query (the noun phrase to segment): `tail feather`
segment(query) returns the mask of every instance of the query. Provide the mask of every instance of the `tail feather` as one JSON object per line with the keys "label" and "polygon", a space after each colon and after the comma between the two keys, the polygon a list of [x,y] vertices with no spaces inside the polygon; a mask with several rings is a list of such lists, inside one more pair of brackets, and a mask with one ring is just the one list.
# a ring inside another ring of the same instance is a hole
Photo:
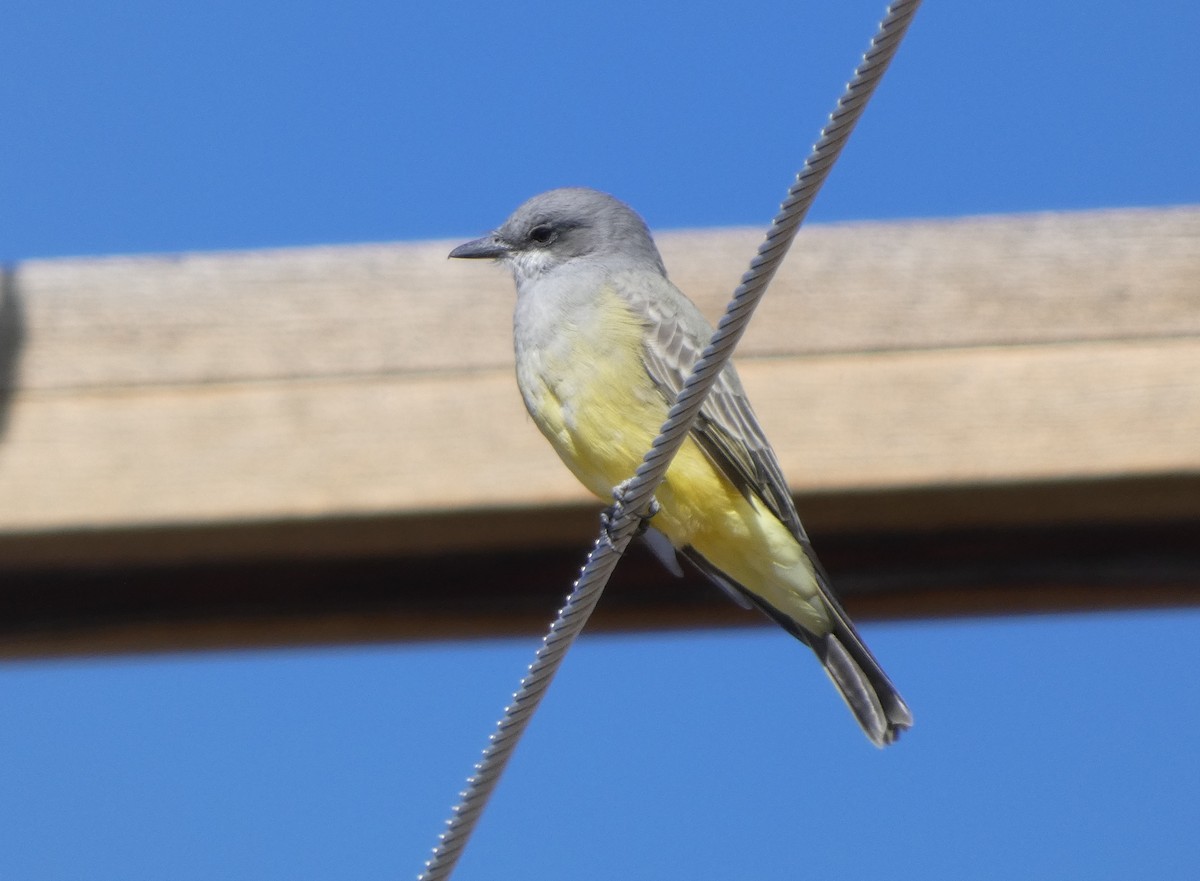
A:
{"label": "tail feather", "polygon": [[913,720],[909,709],[878,663],[851,627],[848,632],[832,632],[822,637],[810,639],[827,673],[841,694],[867,736],[876,746],[883,747],[895,741],[902,731],[911,727]]}
{"label": "tail feather", "polygon": [[812,648],[866,735],[876,746],[883,747],[893,742],[914,723],[912,714],[902,697],[865,644],[829,587],[828,579],[810,548],[806,545],[830,620],[830,630],[822,635],[812,633],[784,612],[775,608],[715,568],[693,548],[685,546],[680,552],[726,592],[760,609],[790,633]]}
{"label": "tail feather", "polygon": [[831,619],[831,629],[826,635],[811,642],[823,665],[870,740],[879,748],[895,741],[903,731],[912,727],[913,719],[911,711],[859,634],[830,587],[829,578],[808,544],[806,549],[813,564],[822,596]]}
{"label": "tail feather", "polygon": [[812,564],[821,596],[830,618],[830,630],[821,636],[809,634],[795,624],[784,626],[811,646],[870,741],[881,748],[896,741],[902,732],[913,726],[913,716],[906,703],[862,639],[832,590],[829,578],[807,539],[802,537],[801,542]]}
{"label": "tail feather", "polygon": [[898,691],[867,647],[840,606],[827,594],[827,604],[832,620],[832,629],[824,635],[813,634],[782,613],[759,601],[758,606],[791,633],[811,647],[868,738],[880,748],[892,743],[913,724],[912,714]]}

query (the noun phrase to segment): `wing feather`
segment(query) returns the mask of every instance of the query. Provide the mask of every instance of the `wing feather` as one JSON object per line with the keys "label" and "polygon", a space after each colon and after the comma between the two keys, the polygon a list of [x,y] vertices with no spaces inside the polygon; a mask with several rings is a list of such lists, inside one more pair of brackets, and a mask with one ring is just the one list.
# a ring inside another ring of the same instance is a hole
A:
{"label": "wing feather", "polygon": [[[837,598],[801,524],[776,457],[759,424],[734,368],[726,365],[706,400],[691,434],[711,461],[744,493],[753,493],[785,524],[800,543],[814,567],[817,584],[830,615],[830,630],[822,634],[811,633],[784,610],[777,609],[714,567],[693,547],[680,548],[680,552],[737,601],[756,605],[795,636],[812,647],[870,739],[882,747],[912,725],[912,714],[853,626]],[[711,337],[711,328],[693,304],[664,277],[644,272],[635,282],[619,285],[646,322],[643,349],[644,366],[670,405],[688,374]]]}
{"label": "wing feather", "polygon": [[[734,368],[727,364],[706,400],[691,434],[706,455],[741,492],[758,496],[806,547],[810,544],[796,511],[779,463],[756,417]],[[695,306],[665,278],[656,275],[644,277],[632,285],[627,278],[618,288],[634,294],[630,302],[646,320],[647,331],[643,352],[644,367],[671,404],[710,339],[713,330]]]}

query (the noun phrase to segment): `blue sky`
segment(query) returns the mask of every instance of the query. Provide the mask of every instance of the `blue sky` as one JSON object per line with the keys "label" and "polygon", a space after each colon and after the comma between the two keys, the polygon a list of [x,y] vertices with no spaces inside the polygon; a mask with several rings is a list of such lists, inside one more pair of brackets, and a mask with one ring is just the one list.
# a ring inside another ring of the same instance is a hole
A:
{"label": "blue sky", "polygon": [[[10,0],[5,5],[0,97],[6,133],[0,147],[0,258],[228,248],[461,236],[489,229],[528,195],[561,184],[587,184],[612,191],[642,211],[654,228],[761,223],[768,219],[883,11],[874,0],[751,5],[731,15],[727,4],[576,4],[568,11],[521,1],[503,4],[305,3],[113,3]],[[1092,4],[1029,2],[928,4],[811,217],[814,221],[1193,202],[1200,197],[1200,114],[1194,112],[1200,75],[1192,62],[1200,12],[1186,2]]]}
{"label": "blue sky", "polygon": [[[918,725],[898,746],[878,752],[863,739],[808,652],[776,629],[583,638],[573,651],[522,743],[455,876],[462,878],[943,878],[947,879],[1190,878],[1199,859],[1200,776],[1193,746],[1200,699],[1194,686],[1200,613],[1192,611],[866,626],[865,633],[914,708]],[[533,639],[471,644],[311,650],[7,665],[1,677],[0,877],[18,879],[404,878],[415,875],[533,648]]]}
{"label": "blue sky", "polygon": [[[505,3],[64,3],[9,0],[0,16],[0,259],[477,236],[533,192],[566,183],[600,186],[633,203],[656,228],[766,223],[863,48],[883,7],[875,2],[662,5]],[[1016,879],[1190,878],[1200,860],[1200,773],[1192,740],[1200,720],[1200,611],[866,625],[864,632],[913,707],[918,726],[898,747],[877,753],[862,738],[806,651],[776,629],[584,638],[570,657],[491,804],[455,878],[771,878]],[[533,638],[485,643],[276,651],[3,664],[0,678],[0,879],[398,878],[415,875],[537,642]],[[1178,1],[1137,4],[1018,0],[994,5],[929,2],[810,218],[813,222],[1200,202],[1200,75],[1195,64],[1198,6]]]}

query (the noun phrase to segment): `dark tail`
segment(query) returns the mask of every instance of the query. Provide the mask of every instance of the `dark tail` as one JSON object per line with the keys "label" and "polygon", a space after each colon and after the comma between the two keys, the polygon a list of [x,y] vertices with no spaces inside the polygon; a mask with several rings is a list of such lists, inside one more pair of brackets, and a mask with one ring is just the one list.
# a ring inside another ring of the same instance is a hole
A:
{"label": "dark tail", "polygon": [[864,642],[833,592],[827,575],[806,537],[802,533],[798,538],[810,561],[830,620],[830,631],[820,635],[811,633],[778,612],[772,615],[791,632],[812,648],[868,738],[878,747],[882,748],[893,742],[914,723],[912,714],[905,702]]}
{"label": "dark tail", "polygon": [[896,688],[868,649],[839,603],[826,590],[825,598],[833,629],[823,635],[813,634],[782,613],[748,594],[754,603],[792,634],[812,648],[866,735],[875,745],[882,748],[893,742],[914,723],[911,712]]}
{"label": "dark tail", "polygon": [[806,633],[803,637],[814,649],[830,678],[836,686],[867,736],[876,746],[883,747],[895,741],[903,731],[913,725],[912,715],[905,702],[864,643],[840,607],[830,608],[834,624],[833,631],[823,636],[817,637]]}
{"label": "dark tail", "polygon": [[685,547],[679,551],[715,583],[743,605],[757,607],[793,635],[812,648],[867,736],[876,746],[883,747],[893,742],[913,724],[912,714],[903,699],[866,646],[829,587],[828,578],[806,540],[802,543],[811,561],[831,623],[831,631],[822,635],[813,634],[782,611],[774,608],[714,567],[692,547]]}

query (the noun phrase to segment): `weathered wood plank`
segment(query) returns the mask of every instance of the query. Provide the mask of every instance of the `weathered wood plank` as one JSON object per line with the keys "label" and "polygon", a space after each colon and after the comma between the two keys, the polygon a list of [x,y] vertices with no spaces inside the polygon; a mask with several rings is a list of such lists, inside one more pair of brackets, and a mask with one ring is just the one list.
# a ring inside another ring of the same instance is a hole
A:
{"label": "weathered wood plank", "polygon": [[[572,505],[587,498],[523,413],[508,370],[462,374],[332,379],[208,386],[20,393],[0,454],[0,531],[13,532],[371,515]],[[795,492],[831,492],[1200,473],[1200,339],[750,359],[743,376]]]}
{"label": "weathered wood plank", "polygon": [[[3,273],[0,305],[0,655],[497,633],[536,628],[559,597],[595,530],[597,504],[578,487],[524,415],[511,373],[511,283],[497,269],[445,261],[448,242],[221,254],[30,262]],[[1195,530],[1200,504],[1200,207],[814,227],[803,233],[740,351],[740,368],[827,565],[855,614],[895,616],[1196,602]],[[664,579],[656,563],[635,551],[597,623],[618,628],[750,621],[703,586]],[[667,233],[659,238],[674,278],[711,314],[718,312],[759,238],[757,230]]]}
{"label": "weathered wood plank", "polygon": [[[244,555],[282,547],[278,523],[323,549],[492,547],[531,540],[488,511],[534,511],[539,540],[556,541],[591,518],[592,503],[554,457],[521,410],[511,373],[511,282],[497,269],[446,261],[444,242],[227,254],[31,262],[6,275],[0,340],[0,563],[99,559],[120,546],[116,559],[211,553],[212,545],[187,539],[135,547],[138,535],[220,534]],[[1112,518],[1118,508],[1082,505],[1080,487],[1116,481],[1195,486],[1200,461],[1200,207],[818,227],[806,230],[752,329],[738,361],[796,493],[824,499],[817,511],[841,528],[1020,521],[1020,500],[977,511],[951,490],[1023,485],[1042,511],[1073,511],[1076,518]],[[677,280],[716,313],[759,234],[735,230],[663,235],[663,247]],[[1196,493],[1141,492],[1136,516],[1197,517]],[[836,500],[883,494],[893,501],[871,513]],[[1072,487],[1057,503],[1033,487]]]}
{"label": "weathered wood plank", "polygon": [[[510,362],[511,283],[502,271],[445,258],[450,242],[295,249],[260,252],[34,261],[16,267],[13,283],[25,330],[19,380],[24,389],[186,384],[507,368]],[[813,226],[802,232],[741,349],[741,357],[1200,334],[1200,207]],[[762,235],[757,229],[665,233],[658,237],[673,279],[711,315],[718,314]]]}

